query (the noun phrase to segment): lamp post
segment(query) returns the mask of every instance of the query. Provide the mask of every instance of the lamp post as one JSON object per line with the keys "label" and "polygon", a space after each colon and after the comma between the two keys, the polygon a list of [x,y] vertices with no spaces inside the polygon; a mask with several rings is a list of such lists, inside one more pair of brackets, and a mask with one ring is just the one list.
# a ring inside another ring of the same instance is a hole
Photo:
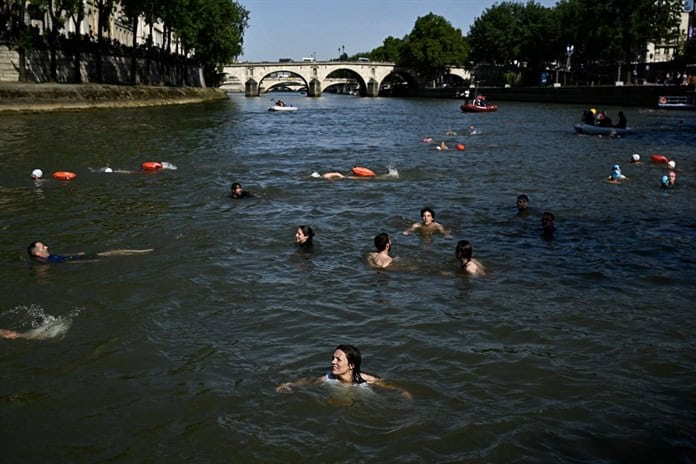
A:
{"label": "lamp post", "polygon": [[566,65],[566,72],[564,75],[564,84],[565,86],[566,82],[567,73],[569,73],[571,68],[571,56],[573,55],[574,51],[574,45],[567,45],[566,48],[566,54],[567,58]]}

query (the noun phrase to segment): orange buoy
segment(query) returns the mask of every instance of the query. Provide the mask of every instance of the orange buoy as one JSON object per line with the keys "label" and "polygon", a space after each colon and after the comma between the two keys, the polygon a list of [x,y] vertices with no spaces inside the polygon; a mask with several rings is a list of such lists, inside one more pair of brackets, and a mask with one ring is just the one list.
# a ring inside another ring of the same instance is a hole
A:
{"label": "orange buoy", "polygon": [[456,147],[457,150],[461,151],[465,149],[465,145],[463,144],[457,144]]}
{"label": "orange buoy", "polygon": [[149,161],[147,162],[143,162],[142,165],[143,170],[148,171],[152,171],[163,170],[163,164],[159,162]]}
{"label": "orange buoy", "polygon": [[652,155],[651,156],[651,161],[655,163],[668,163],[669,161],[669,159],[663,155],[659,154],[654,154]]}
{"label": "orange buoy", "polygon": [[376,175],[373,171],[367,168],[358,166],[356,166],[352,168],[352,172],[355,176],[364,177],[372,177]]}
{"label": "orange buoy", "polygon": [[57,171],[52,174],[52,177],[57,180],[70,181],[74,180],[77,176],[75,173],[66,171]]}

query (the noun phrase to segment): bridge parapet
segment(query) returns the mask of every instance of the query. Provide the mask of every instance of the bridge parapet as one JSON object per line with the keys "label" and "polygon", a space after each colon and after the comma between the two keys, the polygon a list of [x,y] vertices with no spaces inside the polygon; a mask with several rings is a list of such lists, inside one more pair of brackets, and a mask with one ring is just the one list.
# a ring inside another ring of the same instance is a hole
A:
{"label": "bridge parapet", "polygon": [[[278,62],[236,63],[224,66],[223,70],[225,77],[222,88],[232,91],[245,91],[246,96],[258,96],[263,88],[262,81],[277,73],[291,73],[301,78],[308,90],[307,96],[320,96],[323,90],[336,83],[328,75],[340,70],[347,70],[357,75],[361,85],[367,96],[378,96],[381,85],[387,76],[395,72],[408,75],[413,81],[418,82],[417,75],[411,70],[389,62],[341,61],[319,61],[315,62]],[[452,67],[448,72],[465,80],[470,78],[468,69]]]}

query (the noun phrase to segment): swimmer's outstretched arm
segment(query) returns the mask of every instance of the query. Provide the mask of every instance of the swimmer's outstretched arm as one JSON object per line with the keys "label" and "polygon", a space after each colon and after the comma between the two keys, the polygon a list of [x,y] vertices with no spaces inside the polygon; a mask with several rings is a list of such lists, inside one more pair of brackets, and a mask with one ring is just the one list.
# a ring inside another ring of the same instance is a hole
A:
{"label": "swimmer's outstretched arm", "polygon": [[372,377],[373,381],[368,380],[367,374],[362,374],[363,378],[370,384],[376,385],[384,388],[397,391],[405,398],[410,400],[414,397],[406,390],[382,379],[377,378],[370,376],[368,377]]}
{"label": "swimmer's outstretched arm", "polygon": [[451,231],[445,228],[445,227],[438,223],[436,223],[436,226],[437,230],[445,236],[447,237],[451,237]]}
{"label": "swimmer's outstretched arm", "polygon": [[411,227],[407,229],[402,232],[403,235],[408,235],[416,230],[420,227],[423,226],[419,223],[414,223]]}
{"label": "swimmer's outstretched arm", "polygon": [[111,250],[103,252],[97,253],[97,256],[112,256],[119,255],[121,256],[130,255],[147,254],[155,250],[151,248],[149,249],[123,249]]}
{"label": "swimmer's outstretched arm", "polygon": [[3,329],[0,329],[0,337],[7,339],[11,339],[24,338],[21,333],[15,331]]}

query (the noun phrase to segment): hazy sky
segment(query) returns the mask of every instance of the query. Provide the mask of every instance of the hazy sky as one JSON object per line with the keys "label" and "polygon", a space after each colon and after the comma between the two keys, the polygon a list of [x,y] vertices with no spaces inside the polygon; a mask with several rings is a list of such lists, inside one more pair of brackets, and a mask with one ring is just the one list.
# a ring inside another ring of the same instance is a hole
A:
{"label": "hazy sky", "polygon": [[[412,30],[417,18],[431,12],[445,18],[456,28],[467,34],[470,26],[484,10],[501,1],[490,0],[272,0],[236,0],[250,12],[249,26],[244,37],[244,52],[239,61],[276,61],[280,58],[291,58],[295,60],[316,55],[317,61],[339,58],[338,48],[345,46],[345,52],[350,55],[371,50],[381,45],[387,36],[402,38]],[[536,0],[539,4],[550,7],[556,5],[556,0]]]}

